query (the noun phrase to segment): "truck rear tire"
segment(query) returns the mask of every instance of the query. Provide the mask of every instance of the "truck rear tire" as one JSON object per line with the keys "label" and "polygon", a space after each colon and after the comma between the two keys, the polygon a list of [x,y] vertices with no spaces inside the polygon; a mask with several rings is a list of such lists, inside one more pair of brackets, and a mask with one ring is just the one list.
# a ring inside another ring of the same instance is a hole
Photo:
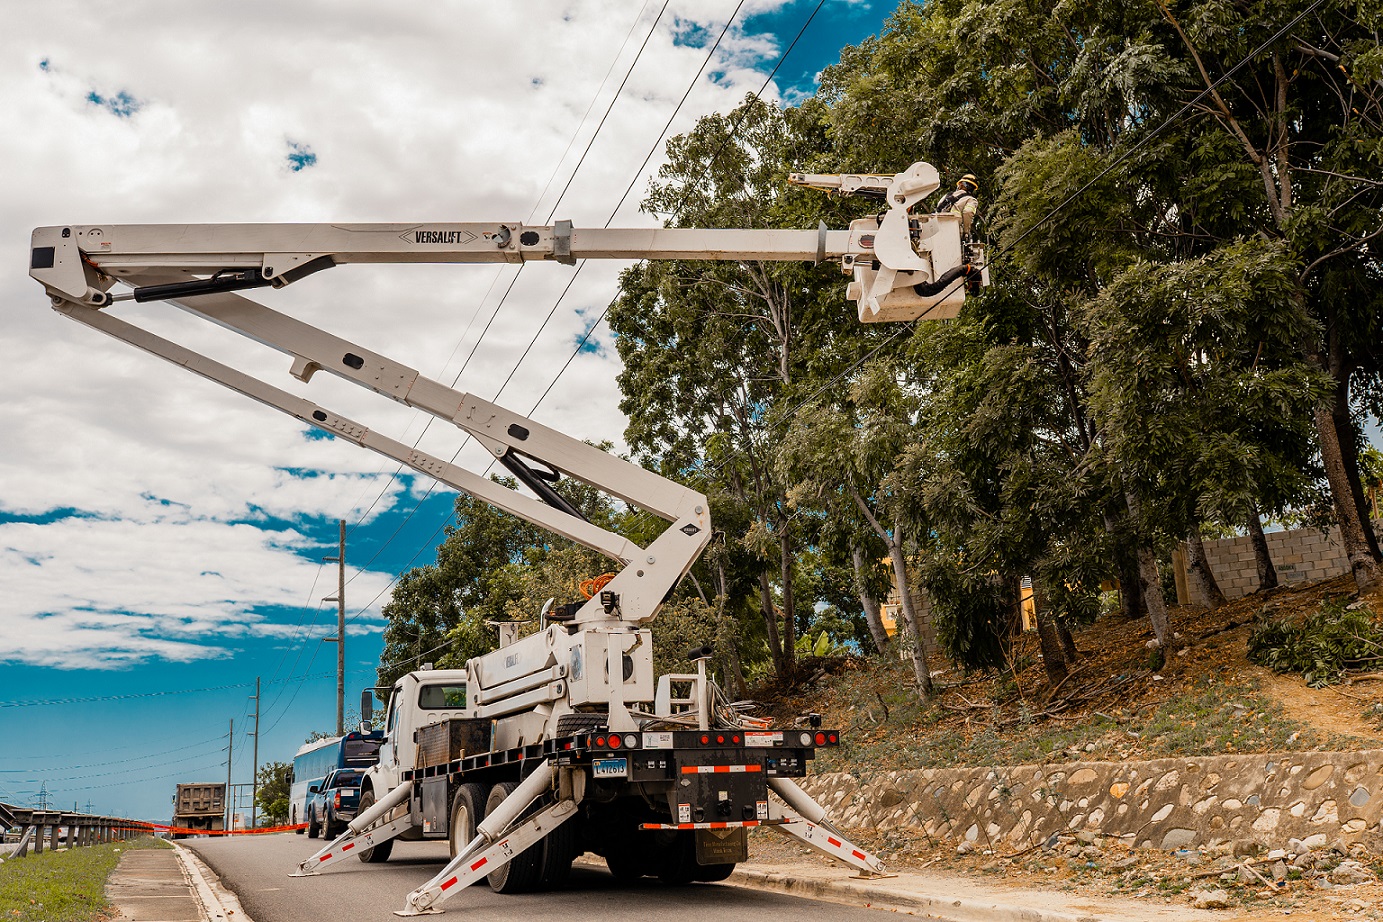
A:
{"label": "truck rear tire", "polygon": [[671,840],[662,844],[655,857],[658,877],[663,884],[674,886],[684,885],[698,879],[698,873],[702,868],[697,864],[693,835],[689,832],[674,832]]}
{"label": "truck rear tire", "polygon": [[646,860],[631,848],[622,848],[604,856],[610,873],[616,880],[625,883],[636,881],[648,873]]}
{"label": "truck rear tire", "polygon": [[734,863],[711,865],[699,865],[694,879],[701,882],[719,882],[728,878],[738,866]]}
{"label": "truck rear tire", "polygon": [[[392,851],[394,840],[389,839],[359,853],[359,860],[364,863],[381,863],[387,861]],[[360,796],[357,816],[361,815],[375,804],[376,800],[373,791],[364,791]]]}
{"label": "truck rear tire", "polygon": [[[494,892],[507,894],[532,892],[537,889],[541,876],[543,860],[543,842],[539,841],[487,876],[489,884]],[[486,802],[486,815],[491,814],[518,785],[513,782],[501,782],[493,785]]]}
{"label": "truck rear tire", "polygon": [[476,827],[485,816],[486,790],[483,785],[476,783],[467,783],[459,786],[453,795],[450,810],[448,833],[451,858],[455,856],[476,837]]}
{"label": "truck rear tire", "polygon": [[565,822],[545,838],[542,843],[543,848],[540,878],[541,889],[558,889],[565,886],[570,876],[571,868],[577,852],[576,835],[576,826],[578,819],[573,817]]}
{"label": "truck rear tire", "polygon": [[309,809],[308,819],[307,837],[311,839],[317,839],[321,832],[321,826],[316,820],[315,813]]}

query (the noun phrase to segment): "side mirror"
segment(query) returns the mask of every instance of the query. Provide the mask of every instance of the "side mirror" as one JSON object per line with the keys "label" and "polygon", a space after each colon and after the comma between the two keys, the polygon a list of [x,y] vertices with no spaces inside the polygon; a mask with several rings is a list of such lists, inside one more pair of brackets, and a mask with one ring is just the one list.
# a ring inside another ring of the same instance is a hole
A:
{"label": "side mirror", "polygon": [[373,718],[373,712],[374,694],[373,689],[367,689],[362,692],[360,707],[362,725],[372,722]]}
{"label": "side mirror", "polygon": [[308,793],[313,794],[320,793],[321,789],[320,784],[313,784],[308,787]]}

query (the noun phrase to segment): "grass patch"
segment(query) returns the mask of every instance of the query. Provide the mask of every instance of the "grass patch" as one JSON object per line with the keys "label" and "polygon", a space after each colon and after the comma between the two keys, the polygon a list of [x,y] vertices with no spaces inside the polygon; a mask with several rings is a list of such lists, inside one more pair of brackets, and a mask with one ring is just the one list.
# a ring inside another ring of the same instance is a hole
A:
{"label": "grass patch", "polygon": [[[1091,709],[1064,721],[1028,717],[1030,706],[1005,694],[983,698],[991,706],[960,714],[942,704],[957,698],[944,692],[929,702],[918,697],[908,684],[907,667],[877,660],[831,680],[815,706],[830,710],[827,722],[844,730],[841,747],[817,749],[814,772],[847,771],[858,775],[880,770],[989,766],[1080,761],[1123,761],[1155,758],[1359,748],[1362,741],[1322,731],[1292,719],[1251,677],[1189,676],[1156,684],[1155,694]],[[965,686],[966,701],[979,702],[979,692]]]}
{"label": "grass patch", "polygon": [[46,851],[41,855],[30,854],[23,858],[5,860],[0,866],[0,919],[4,922],[88,922],[101,916],[111,907],[104,895],[106,881],[125,850],[171,847],[154,837],[145,836],[126,841],[57,851]]}

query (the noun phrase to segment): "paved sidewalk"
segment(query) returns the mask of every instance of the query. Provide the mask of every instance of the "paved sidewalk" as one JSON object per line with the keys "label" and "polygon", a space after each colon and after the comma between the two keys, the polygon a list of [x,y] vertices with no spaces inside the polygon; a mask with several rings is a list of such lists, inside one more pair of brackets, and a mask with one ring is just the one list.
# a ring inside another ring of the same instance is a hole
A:
{"label": "paved sidewalk", "polygon": [[106,894],[117,910],[119,922],[227,922],[234,915],[238,922],[249,922],[235,898],[222,888],[213,873],[189,850],[175,846],[171,848],[153,848],[126,851],[107,882]]}
{"label": "paved sidewalk", "polygon": [[1118,901],[1054,891],[1022,890],[991,886],[958,875],[908,872],[880,879],[859,879],[842,867],[833,867],[820,862],[770,864],[753,862],[740,865],[726,883],[757,889],[769,889],[806,898],[917,915],[945,922],[1147,922],[1162,919],[1192,922],[1226,918],[1228,914],[1192,909],[1183,903],[1160,905],[1148,902]]}

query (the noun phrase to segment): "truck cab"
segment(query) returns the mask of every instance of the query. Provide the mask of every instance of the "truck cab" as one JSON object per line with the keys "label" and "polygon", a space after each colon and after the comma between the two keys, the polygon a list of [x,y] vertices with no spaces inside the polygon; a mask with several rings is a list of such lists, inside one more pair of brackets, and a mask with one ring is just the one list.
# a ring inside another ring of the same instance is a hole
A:
{"label": "truck cab", "polygon": [[461,716],[467,705],[467,670],[436,670],[426,666],[421,670],[404,675],[397,680],[388,695],[385,714],[384,740],[380,747],[378,763],[368,769],[360,791],[374,791],[376,798],[398,786],[404,773],[416,767],[416,745],[415,734],[418,728],[450,717]]}

